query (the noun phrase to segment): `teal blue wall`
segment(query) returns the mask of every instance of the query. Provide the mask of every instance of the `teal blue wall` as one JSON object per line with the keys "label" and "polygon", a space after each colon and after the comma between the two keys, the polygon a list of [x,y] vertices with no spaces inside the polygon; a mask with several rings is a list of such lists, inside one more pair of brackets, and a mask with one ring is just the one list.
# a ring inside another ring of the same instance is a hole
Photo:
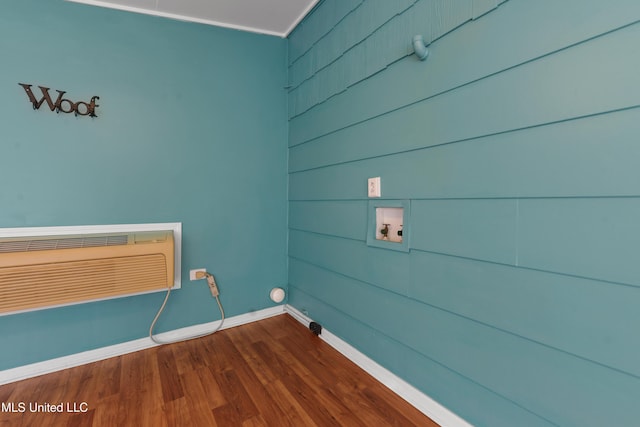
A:
{"label": "teal blue wall", "polygon": [[[287,145],[286,40],[276,38],[75,4],[58,0],[4,0],[0,5],[0,118],[0,227],[183,222],[182,289],[175,292],[156,330],[161,331],[220,319],[219,311],[204,282],[188,282],[188,269],[205,267],[216,275],[228,317],[271,306],[268,294],[271,287],[286,285]],[[144,337],[164,295],[160,293],[109,301],[0,317],[0,370]],[[88,100],[93,95],[100,96],[97,119],[33,110],[19,82],[66,90],[69,100]]]}
{"label": "teal blue wall", "polygon": [[[640,236],[639,145],[640,2],[459,0],[325,0],[286,40],[49,0],[5,0],[0,7],[0,116],[0,227],[166,222],[183,222],[183,289],[175,293],[157,329],[163,331],[220,318],[205,286],[188,282],[188,269],[206,267],[217,275],[228,316],[269,307],[268,289],[289,282],[291,304],[476,426],[635,425],[640,379],[640,271],[635,253]],[[0,370],[144,337],[163,296],[155,294],[0,317]],[[366,178],[381,175],[383,199],[411,199],[412,218],[411,252],[405,253],[366,246]],[[67,91],[71,100],[101,96],[97,119],[31,110],[19,81]],[[432,42],[430,59],[420,63],[411,53],[410,38],[419,32]]]}
{"label": "teal blue wall", "polygon": [[[289,303],[459,415],[478,426],[637,426],[640,391],[640,264],[637,257],[640,238],[640,84],[640,1],[424,0],[325,0],[289,38],[289,287]],[[406,253],[367,246],[367,178],[381,176],[383,198],[411,200],[411,251]],[[431,44],[429,58],[423,63],[410,53],[412,35],[422,33]]]}

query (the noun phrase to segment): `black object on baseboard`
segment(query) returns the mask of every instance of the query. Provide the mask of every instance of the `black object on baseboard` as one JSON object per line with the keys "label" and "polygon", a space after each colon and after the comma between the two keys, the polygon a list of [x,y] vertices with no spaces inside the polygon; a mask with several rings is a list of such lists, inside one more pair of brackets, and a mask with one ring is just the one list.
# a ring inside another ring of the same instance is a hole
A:
{"label": "black object on baseboard", "polygon": [[316,335],[320,335],[322,331],[322,327],[319,323],[315,322],[311,322],[309,325],[309,329]]}

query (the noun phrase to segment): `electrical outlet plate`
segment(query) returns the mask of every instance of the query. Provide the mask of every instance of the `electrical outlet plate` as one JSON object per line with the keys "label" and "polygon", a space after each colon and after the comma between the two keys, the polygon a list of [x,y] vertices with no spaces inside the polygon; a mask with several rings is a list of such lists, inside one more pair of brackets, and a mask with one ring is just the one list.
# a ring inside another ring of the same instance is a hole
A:
{"label": "electrical outlet plate", "polygon": [[200,280],[196,278],[196,273],[201,272],[206,272],[206,269],[202,268],[200,269],[194,269],[190,270],[190,279],[191,281]]}
{"label": "electrical outlet plate", "polygon": [[369,178],[368,181],[368,197],[381,197],[381,178],[379,177],[375,177],[373,178]]}

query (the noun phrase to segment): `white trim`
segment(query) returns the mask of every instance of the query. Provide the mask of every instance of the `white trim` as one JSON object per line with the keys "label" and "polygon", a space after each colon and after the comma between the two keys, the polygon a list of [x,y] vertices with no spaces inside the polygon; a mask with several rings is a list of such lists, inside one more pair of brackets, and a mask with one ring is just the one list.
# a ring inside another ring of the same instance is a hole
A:
{"label": "white trim", "polygon": [[[444,427],[470,427],[473,426],[425,394],[374,361],[323,327],[320,338],[405,400],[437,423]],[[32,364],[0,371],[0,385],[5,384],[86,364],[157,346],[146,336],[140,339]],[[286,312],[307,327],[312,320],[288,304],[276,306],[253,312],[243,314],[226,319],[222,329],[230,328],[272,317]],[[216,328],[220,321],[209,322],[209,323],[191,326],[163,333],[156,335],[159,339],[169,341],[184,339],[207,332]]]}
{"label": "white trim", "polygon": [[305,9],[287,29],[282,37],[288,37],[289,35],[306,16],[311,10],[315,7],[319,0],[313,0]]}
{"label": "white trim", "polygon": [[[0,371],[0,385],[5,384],[86,364],[157,346],[150,338],[146,337],[140,339],[71,355]],[[221,329],[226,329],[275,316],[284,313],[284,306],[280,305],[228,318]],[[195,335],[201,334],[215,329],[220,321],[209,322],[209,323],[191,326],[155,335],[162,340],[174,340],[187,339]]]}
{"label": "white trim", "polygon": [[[287,37],[288,33],[286,33],[258,28],[245,26],[189,16],[136,7],[129,6],[96,0],[65,0],[71,2],[88,5],[131,12],[183,21],[209,25],[262,34],[275,36],[283,38]],[[304,15],[299,18],[300,21]]]}
{"label": "white trim", "polygon": [[[444,427],[472,427],[472,425],[405,381],[377,363],[323,327],[319,337],[361,368],[438,424]],[[287,304],[283,310],[307,327],[312,320],[292,306]]]}

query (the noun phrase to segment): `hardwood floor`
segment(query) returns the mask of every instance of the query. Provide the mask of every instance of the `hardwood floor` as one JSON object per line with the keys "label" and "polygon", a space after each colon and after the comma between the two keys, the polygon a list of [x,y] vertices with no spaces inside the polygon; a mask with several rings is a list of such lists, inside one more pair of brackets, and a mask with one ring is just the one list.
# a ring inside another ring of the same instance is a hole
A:
{"label": "hardwood floor", "polygon": [[[393,393],[313,334],[289,315],[283,315],[221,331],[209,337],[154,348],[22,381],[0,386],[0,426],[137,426],[220,426],[224,427],[287,426],[359,426],[366,427],[393,426],[438,426],[434,422]],[[32,412],[37,406],[49,403],[64,412]]]}

